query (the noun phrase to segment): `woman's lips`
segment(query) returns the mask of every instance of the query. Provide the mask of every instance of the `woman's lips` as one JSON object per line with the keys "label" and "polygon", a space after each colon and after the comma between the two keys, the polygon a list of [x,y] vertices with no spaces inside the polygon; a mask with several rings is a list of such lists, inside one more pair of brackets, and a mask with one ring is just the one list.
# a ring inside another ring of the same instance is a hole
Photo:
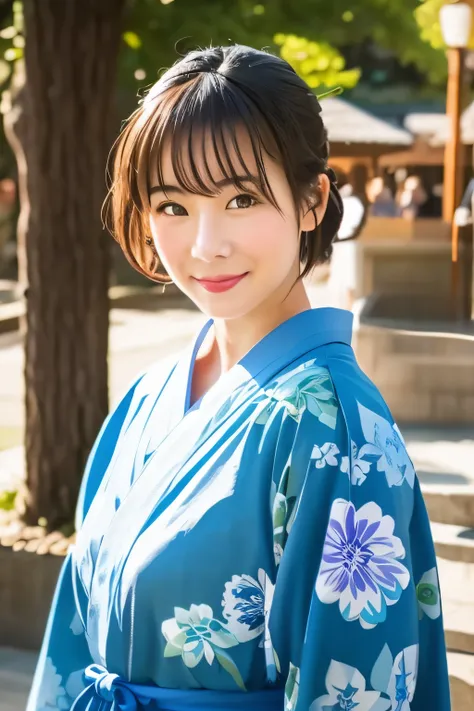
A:
{"label": "woman's lips", "polygon": [[248,272],[238,275],[224,275],[212,278],[200,279],[195,279],[203,288],[212,293],[221,293],[229,290],[238,284],[243,279],[247,276]]}

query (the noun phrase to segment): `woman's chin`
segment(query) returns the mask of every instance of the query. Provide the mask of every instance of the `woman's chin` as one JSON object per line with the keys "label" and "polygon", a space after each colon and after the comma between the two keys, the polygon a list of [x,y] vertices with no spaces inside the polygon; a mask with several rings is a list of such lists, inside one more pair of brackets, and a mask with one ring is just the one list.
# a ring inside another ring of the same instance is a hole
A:
{"label": "woman's chin", "polygon": [[228,320],[241,318],[254,311],[258,304],[248,299],[248,294],[237,293],[239,289],[230,289],[226,292],[216,293],[207,292],[202,286],[197,288],[181,289],[200,311],[208,317],[214,319],[219,319]]}
{"label": "woman's chin", "polygon": [[244,317],[250,313],[252,309],[240,307],[236,304],[227,303],[229,304],[214,304],[200,300],[200,301],[193,300],[198,309],[208,317],[214,320],[232,320]]}

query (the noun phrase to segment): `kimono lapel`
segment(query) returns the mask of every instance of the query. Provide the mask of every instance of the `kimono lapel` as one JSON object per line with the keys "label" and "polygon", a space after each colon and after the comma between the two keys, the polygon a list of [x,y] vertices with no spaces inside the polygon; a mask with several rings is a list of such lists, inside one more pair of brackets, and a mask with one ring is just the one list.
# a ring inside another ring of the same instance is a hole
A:
{"label": "kimono lapel", "polygon": [[[167,468],[160,467],[160,477],[153,476],[153,486],[165,491],[175,479],[176,471],[194,456],[196,447],[203,448],[216,429],[225,423],[256,389],[264,385],[284,368],[308,352],[327,343],[339,342],[350,344],[352,331],[352,313],[337,309],[327,308],[310,310],[301,313],[277,327],[252,348],[232,369],[222,375],[219,380],[199,401],[189,408],[189,401],[194,363],[200,347],[212,324],[211,320],[203,327],[192,348],[177,365],[156,407],[156,418],[168,417],[165,436],[155,445],[151,439],[148,443],[141,473],[134,480],[132,488],[149,487],[145,482],[139,487],[138,481],[143,478],[155,458],[168,463]],[[158,492],[153,488],[150,492],[150,500],[156,502]]]}
{"label": "kimono lapel", "polygon": [[[100,606],[100,600],[113,600],[119,584],[125,592],[127,586],[121,578],[124,565],[138,538],[152,522],[160,517],[160,530],[167,530],[172,535],[172,523],[186,498],[185,487],[196,477],[204,476],[202,472],[212,460],[218,443],[227,442],[231,459],[233,433],[248,420],[249,412],[246,407],[269,381],[293,362],[322,345],[333,342],[351,343],[352,314],[335,309],[318,309],[301,313],[281,325],[262,340],[233,368],[221,376],[218,382],[191,408],[184,413],[188,396],[194,361],[201,343],[210,325],[205,326],[192,350],[192,354],[179,363],[156,405],[157,418],[163,411],[162,406],[177,391],[180,414],[176,411],[168,433],[144,463],[143,470],[134,480],[118,509],[104,526],[104,496],[112,496],[113,492],[98,492],[78,540],[78,560],[84,555],[88,539],[97,537],[97,531],[101,531],[96,560],[89,568],[91,579],[82,581],[90,593],[90,604]],[[101,616],[88,631],[92,636],[102,638],[101,629],[105,633],[108,621]],[[232,494],[232,482],[218,493],[221,498]],[[195,522],[190,515],[185,525],[191,529]],[[216,501],[209,495],[206,506],[212,506]],[[198,518],[205,512],[196,507],[195,514]],[[184,389],[186,393],[182,410]]]}
{"label": "kimono lapel", "polygon": [[165,389],[158,397],[147,421],[147,427],[146,434],[141,441],[137,460],[142,463],[140,474],[149,459],[164,440],[178,425],[188,411],[191,394],[192,379],[195,360],[202,344],[213,322],[209,320],[201,330],[192,345],[185,351],[173,370]]}

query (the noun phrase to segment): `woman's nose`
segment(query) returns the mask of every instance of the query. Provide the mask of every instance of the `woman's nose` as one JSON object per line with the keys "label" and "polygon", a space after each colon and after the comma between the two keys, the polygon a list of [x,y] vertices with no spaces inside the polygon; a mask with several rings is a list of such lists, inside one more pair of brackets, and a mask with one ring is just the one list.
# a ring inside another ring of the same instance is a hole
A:
{"label": "woman's nose", "polygon": [[192,257],[207,262],[211,262],[218,257],[226,257],[230,256],[230,246],[226,239],[222,229],[217,222],[209,218],[204,218],[199,221],[198,229],[194,241],[192,249]]}

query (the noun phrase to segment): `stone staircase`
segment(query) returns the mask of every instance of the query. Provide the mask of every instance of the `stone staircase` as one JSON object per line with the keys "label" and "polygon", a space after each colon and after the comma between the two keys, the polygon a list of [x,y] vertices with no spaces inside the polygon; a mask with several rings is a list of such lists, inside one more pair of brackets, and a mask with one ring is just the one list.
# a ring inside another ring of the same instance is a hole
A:
{"label": "stone staircase", "polygon": [[438,565],[442,597],[446,640],[448,651],[448,661],[451,685],[452,703],[452,711],[472,711],[474,707],[474,530],[448,524],[433,523],[432,527],[438,558]]}
{"label": "stone staircase", "polygon": [[[437,553],[440,584],[443,604],[443,610],[451,687],[452,711],[474,711],[474,529],[469,527],[474,524],[474,485],[439,484],[431,483],[431,479],[422,473],[421,478],[424,497],[430,517],[433,536]],[[474,470],[474,462],[471,458],[470,465]],[[429,483],[423,483],[423,479],[428,479]]]}
{"label": "stone staircase", "polygon": [[25,709],[38,654],[35,652],[4,647],[0,647],[0,711],[24,711]]}
{"label": "stone staircase", "polygon": [[[369,301],[360,300],[355,311],[354,347],[360,366],[380,389],[398,423],[412,423],[414,429],[422,430],[423,426],[439,430],[439,437],[427,447],[423,433],[406,443],[419,475],[432,527],[438,559],[452,697],[452,711],[474,711],[474,417],[474,328],[470,326],[442,323],[419,323],[377,318]],[[454,427],[460,431],[450,440],[447,432]],[[408,428],[401,427],[405,435]]]}
{"label": "stone staircase", "polygon": [[470,425],[474,422],[474,328],[470,325],[456,332],[457,324],[441,323],[426,324],[423,329],[420,324],[366,318],[364,307],[358,306],[362,313],[356,314],[354,344],[358,361],[362,369],[377,384],[387,402],[396,421],[407,423]]}

